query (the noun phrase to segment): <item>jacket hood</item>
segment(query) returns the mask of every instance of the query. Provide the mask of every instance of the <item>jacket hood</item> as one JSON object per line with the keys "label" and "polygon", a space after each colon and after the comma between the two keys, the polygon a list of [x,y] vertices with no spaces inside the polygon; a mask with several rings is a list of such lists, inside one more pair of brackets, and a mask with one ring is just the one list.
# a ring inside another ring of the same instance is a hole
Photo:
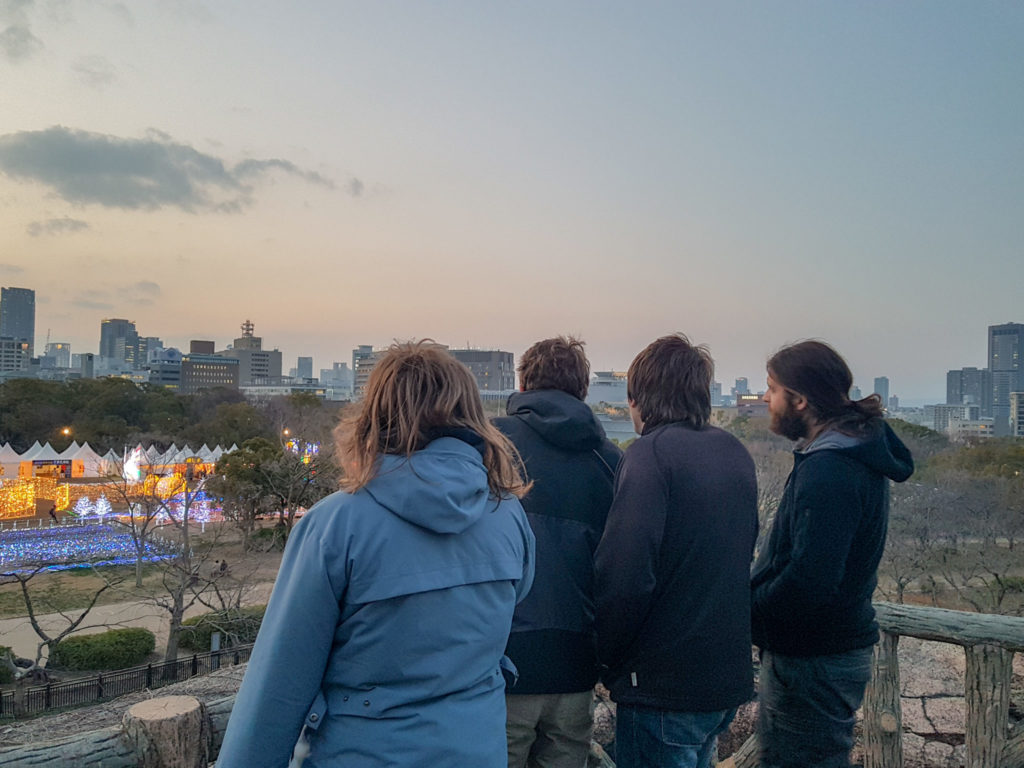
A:
{"label": "jacket hood", "polygon": [[490,508],[496,507],[496,502],[491,500],[486,471],[479,451],[463,440],[453,437],[440,437],[410,456],[384,455],[379,460],[378,473],[364,489],[375,501],[397,516],[424,529],[440,534],[457,534],[469,528]]}
{"label": "jacket hood", "polygon": [[897,482],[902,482],[909,478],[914,470],[913,460],[909,450],[885,421],[879,420],[863,434],[850,435],[834,430],[827,430],[808,444],[797,449],[796,453],[805,455],[823,450],[833,450],[838,451],[862,463],[877,472]]}
{"label": "jacket hood", "polygon": [[559,448],[571,451],[587,451],[599,448],[605,439],[605,432],[588,405],[564,391],[547,389],[513,393],[509,398],[506,409],[508,415],[518,417],[545,440]]}

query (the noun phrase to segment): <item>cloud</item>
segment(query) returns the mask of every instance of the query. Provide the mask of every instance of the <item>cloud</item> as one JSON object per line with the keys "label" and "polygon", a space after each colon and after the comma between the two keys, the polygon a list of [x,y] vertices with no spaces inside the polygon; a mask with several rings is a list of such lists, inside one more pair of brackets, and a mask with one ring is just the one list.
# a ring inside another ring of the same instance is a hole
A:
{"label": "cloud", "polygon": [[333,189],[334,185],[332,181],[312,171],[303,171],[289,161],[279,159],[255,160],[249,159],[237,164],[234,169],[236,175],[241,178],[259,175],[271,170],[280,170],[303,179],[309,182]]}
{"label": "cloud", "polygon": [[0,263],[0,275],[17,275],[23,273],[23,268],[17,265]]}
{"label": "cloud", "polygon": [[134,210],[153,210],[172,207],[189,212],[238,212],[254,203],[255,184],[272,171],[284,172],[312,184],[334,189],[333,182],[317,173],[299,168],[289,161],[280,159],[248,159],[232,167],[219,158],[171,140],[166,134],[153,130],[143,139],[130,139],[55,126],[46,130],[20,132],[0,136],[0,171],[15,179],[37,182],[51,188],[68,203]]}
{"label": "cloud", "polygon": [[140,281],[131,286],[131,290],[150,295],[159,295],[161,291],[159,284],[151,281]]}
{"label": "cloud", "polygon": [[87,222],[75,219],[66,216],[61,218],[53,218],[42,221],[31,222],[27,227],[27,233],[33,237],[38,237],[44,235],[59,235],[67,233],[71,233],[89,229],[89,225]]}
{"label": "cloud", "polygon": [[43,48],[41,41],[33,35],[28,25],[12,25],[5,28],[0,34],[0,53],[11,62],[19,62],[29,59],[37,52]]}
{"label": "cloud", "polygon": [[365,184],[360,179],[353,177],[347,185],[349,194],[353,197],[360,197],[363,193]]}
{"label": "cloud", "polygon": [[116,74],[113,66],[109,60],[102,56],[96,55],[79,57],[72,67],[81,82],[90,87],[99,88],[108,85],[116,80]]}

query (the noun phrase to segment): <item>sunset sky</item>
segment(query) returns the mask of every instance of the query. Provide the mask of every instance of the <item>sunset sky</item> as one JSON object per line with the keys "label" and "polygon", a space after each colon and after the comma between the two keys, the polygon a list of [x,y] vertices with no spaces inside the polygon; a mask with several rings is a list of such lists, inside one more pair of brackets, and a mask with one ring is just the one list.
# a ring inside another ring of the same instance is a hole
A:
{"label": "sunset sky", "polygon": [[904,400],[942,401],[947,368],[985,364],[987,325],[1024,320],[1024,3],[910,2],[425,2],[0,0],[0,284],[37,290],[36,345],[67,340],[76,352],[97,351],[101,318],[132,318],[140,333],[183,348],[192,337],[229,343],[247,317],[290,369],[298,355],[313,355],[315,369],[350,359],[352,346],[416,337],[520,352],[537,338],[568,332],[583,336],[595,369],[624,369],[647,341],[674,330],[710,345],[726,392],[737,375],[763,387],[763,359],[787,340],[822,337],[844,353],[865,393],[880,374]]}

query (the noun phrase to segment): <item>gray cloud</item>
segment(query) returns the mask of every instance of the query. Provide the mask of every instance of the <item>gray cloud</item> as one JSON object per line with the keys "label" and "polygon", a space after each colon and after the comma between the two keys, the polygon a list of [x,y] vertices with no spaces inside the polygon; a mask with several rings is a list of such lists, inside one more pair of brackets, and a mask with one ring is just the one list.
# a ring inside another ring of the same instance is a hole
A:
{"label": "gray cloud", "polygon": [[81,82],[91,87],[98,88],[108,85],[116,80],[116,74],[113,66],[109,60],[102,56],[96,55],[79,57],[72,67]]}
{"label": "gray cloud", "polygon": [[151,295],[158,295],[162,292],[159,284],[151,281],[140,281],[131,286],[131,290]]}
{"label": "gray cloud", "polygon": [[43,48],[41,41],[33,35],[28,25],[12,25],[5,28],[0,34],[0,53],[11,62],[19,62],[29,59],[37,52]]}
{"label": "gray cloud", "polygon": [[129,139],[55,126],[46,130],[21,132],[0,136],[0,171],[15,179],[38,182],[49,187],[68,202],[134,210],[151,210],[173,207],[189,212],[237,212],[253,204],[256,183],[271,171],[284,172],[317,185],[333,188],[333,182],[317,173],[301,169],[285,159],[246,160],[232,167],[219,158],[199,151],[188,145],[173,142],[166,134],[151,130],[145,139]]}
{"label": "gray cloud", "polygon": [[22,267],[16,265],[0,263],[0,275],[15,275],[20,274],[24,271]]}
{"label": "gray cloud", "polygon": [[89,225],[87,222],[75,219],[66,216],[61,218],[53,218],[42,221],[31,222],[27,227],[27,233],[33,237],[38,237],[44,235],[59,235],[67,233],[71,233],[89,229]]}
{"label": "gray cloud", "polygon": [[347,185],[349,194],[353,197],[360,197],[363,193],[365,185],[360,179],[353,177]]}

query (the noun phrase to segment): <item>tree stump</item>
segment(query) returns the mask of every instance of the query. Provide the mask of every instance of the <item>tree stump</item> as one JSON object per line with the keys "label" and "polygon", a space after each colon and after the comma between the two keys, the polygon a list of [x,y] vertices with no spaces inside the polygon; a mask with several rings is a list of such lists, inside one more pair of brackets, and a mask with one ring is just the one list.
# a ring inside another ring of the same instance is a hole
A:
{"label": "tree stump", "polygon": [[206,768],[209,762],[210,728],[203,703],[191,696],[166,696],[145,701],[134,705],[124,714],[123,723],[125,736],[134,746],[139,758],[139,768]]}

